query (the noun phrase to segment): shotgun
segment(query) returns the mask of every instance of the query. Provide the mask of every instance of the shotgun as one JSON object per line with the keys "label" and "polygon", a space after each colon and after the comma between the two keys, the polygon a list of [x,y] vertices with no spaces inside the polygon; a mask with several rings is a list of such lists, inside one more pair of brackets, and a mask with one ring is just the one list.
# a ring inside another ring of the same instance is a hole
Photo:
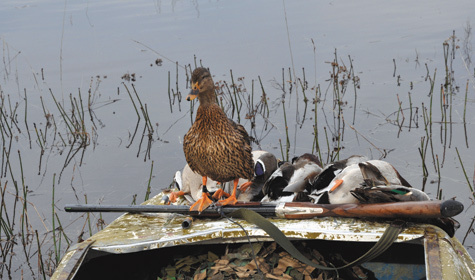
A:
{"label": "shotgun", "polygon": [[357,217],[380,218],[433,218],[452,217],[457,215],[463,211],[463,204],[454,200],[449,200],[443,201],[436,200],[432,201],[420,201],[365,204],[316,204],[309,202],[265,203],[257,202],[238,203],[231,206],[211,206],[201,212],[193,211],[188,210],[191,207],[184,205],[75,205],[65,205],[65,212],[117,212],[140,213],[175,213],[193,216],[194,217],[220,217],[221,213],[225,214],[230,214],[239,209],[244,208],[254,211],[265,217],[273,217],[291,219],[306,219],[318,217]]}

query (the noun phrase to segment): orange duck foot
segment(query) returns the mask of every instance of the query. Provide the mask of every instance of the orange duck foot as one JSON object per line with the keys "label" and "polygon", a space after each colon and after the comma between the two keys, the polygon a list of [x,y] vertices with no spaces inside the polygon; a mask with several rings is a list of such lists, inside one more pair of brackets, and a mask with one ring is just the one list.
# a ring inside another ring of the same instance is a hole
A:
{"label": "orange duck foot", "polygon": [[197,201],[190,207],[190,211],[197,211],[201,212],[212,204],[212,200],[209,197],[209,193],[203,192],[201,198]]}
{"label": "orange duck foot", "polygon": [[250,181],[248,182],[246,182],[241,185],[238,189],[242,192],[245,192],[252,184],[252,182]]}
{"label": "orange duck foot", "polygon": [[186,193],[182,191],[178,191],[176,192],[171,192],[169,196],[169,201],[173,203],[177,201],[178,196],[182,196],[186,194]]}
{"label": "orange duck foot", "polygon": [[231,196],[222,189],[220,188],[213,194],[212,198],[217,199],[219,199],[224,196],[227,197]]}
{"label": "orange duck foot", "polygon": [[223,200],[218,201],[219,205],[223,206],[226,205],[235,205],[237,202],[236,195],[234,194],[232,195],[231,195],[227,198]]}

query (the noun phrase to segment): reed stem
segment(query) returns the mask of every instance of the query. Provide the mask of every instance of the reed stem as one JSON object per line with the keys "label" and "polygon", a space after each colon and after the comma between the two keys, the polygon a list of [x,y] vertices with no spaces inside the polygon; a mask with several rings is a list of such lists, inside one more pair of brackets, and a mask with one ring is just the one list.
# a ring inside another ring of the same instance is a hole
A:
{"label": "reed stem", "polygon": [[145,201],[149,200],[149,196],[151,192],[151,181],[153,172],[153,168],[154,162],[152,159],[150,173],[147,187],[146,194],[144,200]]}

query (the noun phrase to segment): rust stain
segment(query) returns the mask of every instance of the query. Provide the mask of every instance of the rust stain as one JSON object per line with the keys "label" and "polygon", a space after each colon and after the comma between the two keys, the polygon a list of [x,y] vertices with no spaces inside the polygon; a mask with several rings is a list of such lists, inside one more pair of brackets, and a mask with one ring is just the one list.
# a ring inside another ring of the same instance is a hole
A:
{"label": "rust stain", "polygon": [[426,273],[429,279],[442,279],[442,266],[440,261],[439,240],[437,233],[435,229],[431,227],[426,227],[424,238],[425,236],[424,242],[426,261]]}

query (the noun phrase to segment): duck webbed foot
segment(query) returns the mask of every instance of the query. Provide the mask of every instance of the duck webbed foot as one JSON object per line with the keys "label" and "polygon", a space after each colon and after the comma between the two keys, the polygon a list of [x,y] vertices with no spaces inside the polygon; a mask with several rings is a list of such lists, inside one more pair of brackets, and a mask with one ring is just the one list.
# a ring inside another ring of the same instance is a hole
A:
{"label": "duck webbed foot", "polygon": [[249,188],[252,184],[252,183],[253,182],[249,181],[244,183],[240,186],[239,185],[239,190],[242,192],[246,192],[247,188],[248,190]]}
{"label": "duck webbed foot", "polygon": [[228,204],[233,205],[237,203],[236,192],[237,187],[239,179],[237,178],[238,179],[234,179],[234,186],[232,194],[227,198],[223,200],[218,201],[219,204],[223,206]]}
{"label": "duck webbed foot", "polygon": [[197,211],[201,212],[202,211],[208,207],[213,203],[211,199],[209,198],[210,194],[206,191],[207,192],[203,191],[201,198],[196,201],[190,208],[190,211]]}
{"label": "duck webbed foot", "polygon": [[190,208],[190,211],[197,211],[201,212],[202,211],[208,207],[213,203],[211,199],[209,197],[210,195],[206,187],[207,177],[205,176],[202,177],[203,186],[201,198],[196,201]]}
{"label": "duck webbed foot", "polygon": [[[227,193],[221,188],[220,188],[213,194],[212,198],[217,199],[219,199],[223,197],[223,196],[228,197],[231,195]],[[224,187],[224,185],[221,186]]]}
{"label": "duck webbed foot", "polygon": [[171,192],[169,195],[169,201],[173,203],[176,202],[178,197],[181,196],[185,195],[186,193],[182,191],[177,191],[175,192]]}

